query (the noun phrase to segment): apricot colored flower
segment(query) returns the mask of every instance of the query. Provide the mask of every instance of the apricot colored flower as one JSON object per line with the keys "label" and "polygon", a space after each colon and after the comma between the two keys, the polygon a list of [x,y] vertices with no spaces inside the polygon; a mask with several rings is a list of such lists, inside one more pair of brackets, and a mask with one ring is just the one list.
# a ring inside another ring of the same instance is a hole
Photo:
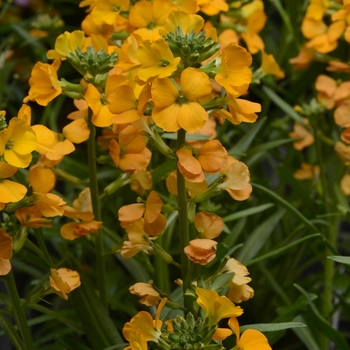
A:
{"label": "apricot colored flower", "polygon": [[184,248],[184,251],[190,260],[201,265],[206,265],[214,259],[216,255],[216,248],[218,243],[210,239],[194,239],[189,242],[190,244]]}
{"label": "apricot colored flower", "polygon": [[343,142],[338,141],[335,146],[335,150],[337,153],[339,157],[343,162],[346,165],[350,165],[350,146],[345,145]]}
{"label": "apricot colored flower", "polygon": [[67,31],[57,37],[55,43],[55,49],[47,51],[47,59],[55,59],[59,58],[60,59],[65,60],[68,54],[72,52],[74,53],[77,48],[83,48],[85,41],[84,31],[76,30],[71,33]]}
{"label": "apricot colored flower", "polygon": [[301,168],[295,171],[293,175],[296,179],[301,180],[313,179],[317,179],[320,173],[320,167],[316,165],[317,166],[314,166],[310,164],[302,162],[301,164]]}
{"label": "apricot colored flower", "polygon": [[[293,131],[289,133],[289,136],[293,138],[301,138],[301,140],[298,140],[293,143],[293,147],[297,150],[300,151],[314,143],[314,136],[303,126],[298,123],[294,123]],[[308,119],[304,118],[303,117],[304,124],[309,125]]]}
{"label": "apricot colored flower", "polygon": [[71,270],[67,268],[63,268],[55,269],[51,268],[51,275],[49,276],[50,280],[50,285],[62,299],[68,300],[68,294],[75,289],[79,287],[81,283],[79,274],[75,271]]}
{"label": "apricot colored flower", "polygon": [[230,157],[229,158],[226,170],[223,172],[225,176],[224,182],[219,185],[218,188],[226,190],[230,195],[234,199],[239,201],[246,200],[250,195],[252,191],[252,187],[249,183],[250,179],[249,169],[245,164]]}
{"label": "apricot colored flower", "polygon": [[222,231],[223,231],[224,225],[222,218],[214,214],[211,214],[207,212],[202,211],[197,213],[194,219],[194,224],[198,233],[199,233],[200,238],[213,239],[219,236]]}
{"label": "apricot colored flower", "polygon": [[136,171],[131,174],[130,179],[131,180],[130,185],[131,190],[137,193],[142,196],[145,194],[146,190],[148,190],[152,188],[153,184],[151,173],[145,170],[139,170],[141,171]]}
{"label": "apricot colored flower", "polygon": [[322,74],[317,77],[315,84],[315,88],[318,92],[317,96],[317,100],[327,107],[327,109],[331,109],[334,107],[335,103],[334,96],[336,92],[337,88],[337,84],[335,80],[328,76]]}
{"label": "apricot colored flower", "polygon": [[18,209],[15,212],[15,216],[22,226],[24,226],[28,228],[31,227],[35,228],[46,227],[51,227],[52,225],[52,220],[48,219],[42,217],[42,214],[40,210],[36,204],[35,204],[30,207],[26,207]]}
{"label": "apricot colored flower", "polygon": [[242,308],[238,306],[235,306],[233,302],[229,300],[226,296],[219,296],[217,292],[213,290],[207,290],[197,287],[196,289],[196,293],[198,297],[196,301],[199,306],[203,309],[206,315],[209,319],[209,325],[217,324],[221,319],[228,318],[236,317],[240,316],[243,312]]}
{"label": "apricot colored flower", "polygon": [[339,107],[335,109],[334,114],[334,120],[336,124],[343,128],[347,128],[350,127],[350,110],[349,112],[350,104],[350,99],[349,99],[341,103]]}
{"label": "apricot colored flower", "polygon": [[251,81],[252,76],[252,72],[249,68],[252,62],[252,58],[250,53],[245,49],[235,43],[231,43],[224,48],[221,55],[221,65],[218,72],[215,77],[215,81],[220,85],[225,88],[226,92],[233,96],[237,97],[242,94],[242,87],[246,92],[246,87]]}
{"label": "apricot colored flower", "polygon": [[150,284],[141,282],[138,282],[130,287],[129,290],[132,294],[135,294],[141,298],[139,301],[140,303],[145,305],[148,306],[154,306],[158,305],[159,294]]}
{"label": "apricot colored flower", "polygon": [[59,81],[57,76],[57,72],[61,64],[61,60],[57,59],[50,65],[42,62],[37,62],[33,68],[31,73],[31,77],[29,80],[30,89],[27,97],[23,101],[25,104],[29,101],[36,101],[39,105],[46,106],[49,102],[62,93],[62,89]]}
{"label": "apricot colored flower", "polygon": [[156,77],[160,78],[164,78],[169,76],[176,71],[181,59],[179,56],[175,58],[170,49],[168,43],[162,38],[155,41],[151,42],[147,40],[141,43],[138,48],[137,53],[138,60],[141,62],[141,66],[138,70],[138,77],[142,80],[146,82],[150,78]]}
{"label": "apricot colored flower", "polygon": [[7,179],[14,175],[17,171],[19,169],[9,164],[4,162],[0,162],[0,203],[6,203],[17,202],[24,198],[27,192],[27,188],[23,185],[13,181]]}
{"label": "apricot colored flower", "polygon": [[266,337],[262,333],[258,331],[253,329],[249,329],[245,331],[240,336],[240,331],[238,322],[236,317],[231,317],[228,323],[230,327],[234,332],[236,336],[236,344],[240,350],[273,350],[270,346]]}
{"label": "apricot colored flower", "polygon": [[26,168],[30,163],[32,159],[32,153],[37,147],[37,141],[35,133],[31,127],[27,123],[22,120],[15,117],[10,120],[8,127],[0,132],[0,156],[3,156],[6,162],[16,167],[22,168]]}
{"label": "apricot colored flower", "polygon": [[55,194],[49,193],[54,187],[56,183],[56,178],[52,171],[49,169],[39,167],[35,167],[29,171],[28,178],[33,190],[32,196],[35,203],[43,216],[51,217],[58,216],[62,216],[64,212],[64,206],[66,202],[62,200],[62,198]]}
{"label": "apricot colored flower", "polygon": [[116,167],[122,169],[123,171],[130,172],[137,170],[141,170],[145,169],[148,165],[150,161],[151,157],[151,153],[146,146],[146,141],[145,137],[138,132],[136,128],[132,126],[130,126],[119,133],[118,143],[115,139],[110,140],[109,148],[110,154],[113,160]]}
{"label": "apricot colored flower", "polygon": [[340,182],[340,187],[342,191],[346,196],[350,196],[350,174],[345,174],[342,178]]}
{"label": "apricot colored flower", "polygon": [[90,221],[75,222],[71,222],[63,225],[60,230],[60,233],[62,237],[68,240],[74,240],[81,237],[85,236],[89,234],[97,232],[98,230],[102,228],[102,222],[93,220],[88,220]]}
{"label": "apricot colored flower", "polygon": [[163,203],[160,197],[155,191],[151,191],[151,192],[147,199],[145,204],[141,203],[136,204],[132,204],[121,207],[118,212],[118,217],[121,222],[121,226],[125,227],[131,223],[144,217],[144,226],[143,228],[146,233],[150,235],[159,235],[164,229],[166,225],[166,220],[165,216],[161,212]]}
{"label": "apricot colored flower", "polygon": [[289,63],[293,65],[293,69],[296,70],[306,69],[310,64],[313,59],[315,54],[314,50],[307,47],[306,48],[306,44],[304,44],[301,49],[299,53],[296,57],[289,59]]}
{"label": "apricot colored flower", "polygon": [[[144,235],[147,236],[146,232],[144,230],[144,219],[140,218],[126,226],[125,229],[127,232],[128,240],[123,242],[123,245],[120,251],[123,258],[128,259],[132,257],[141,251],[148,253],[153,249],[147,241],[143,237]],[[151,239],[153,237],[148,237]]]}
{"label": "apricot colored flower", "polygon": [[251,280],[251,278],[246,276],[250,275],[249,274],[248,270],[245,266],[235,259],[231,257],[227,262],[221,272],[225,272],[226,271],[230,273],[235,273],[229,283],[230,289],[228,293],[227,297],[235,303],[240,303],[243,301],[245,301],[254,296],[254,291],[251,287],[247,285]]}
{"label": "apricot colored flower", "polygon": [[203,127],[208,118],[208,114],[198,101],[208,96],[213,89],[208,76],[203,72],[195,68],[186,68],[181,74],[180,81],[181,91],[178,91],[168,78],[155,80],[152,85],[152,98],[155,106],[152,112],[152,117],[156,125],[167,131],[174,132],[182,128],[189,132],[193,132],[197,131]]}
{"label": "apricot colored flower", "polygon": [[0,228],[0,276],[2,276],[6,275],[10,272],[11,268],[11,265],[10,260],[12,256],[12,237],[7,234],[4,230]]}

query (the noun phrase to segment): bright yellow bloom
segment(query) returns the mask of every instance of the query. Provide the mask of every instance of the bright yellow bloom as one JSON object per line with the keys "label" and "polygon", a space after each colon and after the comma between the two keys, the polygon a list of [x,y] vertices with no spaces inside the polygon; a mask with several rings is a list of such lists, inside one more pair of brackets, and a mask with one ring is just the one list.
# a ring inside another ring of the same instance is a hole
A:
{"label": "bright yellow bloom", "polygon": [[179,10],[189,14],[193,14],[193,13],[197,12],[197,0],[170,0],[176,7]]}
{"label": "bright yellow bloom", "polygon": [[221,66],[219,72],[215,77],[216,82],[220,85],[225,88],[226,92],[233,96],[237,97],[246,91],[247,85],[251,83],[252,73],[249,67],[252,63],[252,59],[251,55],[247,50],[240,46],[234,43],[228,45],[223,49],[221,57]]}
{"label": "bright yellow bloom", "polygon": [[183,33],[187,35],[193,30],[197,35],[204,25],[204,20],[201,16],[194,14],[188,14],[184,12],[180,11],[171,12],[164,24],[164,34],[162,30],[163,35],[171,32],[175,33],[177,27],[180,27]]}
{"label": "bright yellow bloom", "polygon": [[77,48],[83,48],[85,41],[84,31],[77,30],[70,33],[66,31],[62,34],[58,36],[55,42],[55,49],[47,51],[47,59],[55,59],[59,58],[65,60],[68,54],[72,52],[74,53]]}
{"label": "bright yellow bloom", "polygon": [[10,120],[8,128],[0,131],[0,156],[3,156],[6,162],[16,167],[25,168],[29,165],[32,159],[32,154],[30,153],[37,148],[37,141],[35,133],[31,127],[27,123],[20,119],[15,117]]}
{"label": "bright yellow bloom", "polygon": [[209,319],[209,325],[217,324],[221,319],[235,317],[240,316],[243,312],[242,308],[238,306],[235,306],[233,302],[229,300],[226,296],[219,296],[217,292],[213,290],[207,290],[200,288],[196,288],[196,293],[198,297],[196,301],[200,307],[204,310],[206,315]]}
{"label": "bright yellow bloom", "polygon": [[226,99],[228,108],[230,113],[224,113],[227,111],[223,110],[221,111],[224,112],[219,115],[223,116],[233,124],[238,125],[243,122],[250,123],[254,123],[258,117],[256,113],[261,112],[261,104],[242,99],[237,98],[227,95]]}
{"label": "bright yellow bloom", "polygon": [[0,203],[4,203],[17,202],[24,198],[24,197],[27,192],[27,188],[23,185],[13,181],[6,179],[12,176],[17,172],[17,168],[9,164],[4,162],[0,162]]}
{"label": "bright yellow bloom", "polygon": [[152,113],[152,118],[157,125],[166,131],[174,132],[182,128],[189,132],[193,132],[197,131],[203,127],[208,118],[208,115],[204,108],[197,102],[205,98],[211,93],[212,87],[208,76],[203,72],[195,68],[186,68],[181,74],[180,81],[181,91],[178,91],[168,78],[155,80],[152,85],[152,94],[153,102],[155,106]]}
{"label": "bright yellow bloom", "polygon": [[68,300],[68,294],[75,289],[79,287],[81,283],[79,274],[75,271],[71,270],[67,268],[59,268],[58,270],[51,268],[51,276],[49,276],[50,280],[50,285],[61,298]]}
{"label": "bright yellow bloom", "polygon": [[99,0],[94,2],[94,6],[92,9],[91,16],[93,20],[97,25],[101,25],[103,23],[111,25],[115,24],[117,20],[118,16],[121,11],[128,11],[130,4],[130,0]]}
{"label": "bright yellow bloom", "polygon": [[130,23],[133,27],[138,28],[132,33],[139,35],[143,40],[147,40],[154,41],[161,38],[160,32],[158,31],[162,29],[165,22],[173,8],[173,4],[167,0],[154,0],[152,4],[150,1],[143,0],[137,2],[131,9],[129,15],[129,19]]}
{"label": "bright yellow bloom", "polygon": [[12,237],[7,234],[4,230],[0,228],[0,276],[6,275],[10,272],[11,268],[10,258],[12,257]]}
{"label": "bright yellow bloom", "polygon": [[46,106],[49,102],[62,93],[62,89],[59,81],[57,76],[57,72],[61,64],[61,60],[57,59],[51,65],[41,62],[37,62],[33,68],[31,73],[31,77],[29,80],[30,89],[27,97],[22,101],[26,104],[29,100],[36,101],[39,105]]}
{"label": "bright yellow bloom", "polygon": [[239,325],[236,317],[231,317],[228,323],[230,327],[234,332],[236,336],[236,341],[237,345],[240,350],[273,350],[270,346],[266,337],[262,333],[258,331],[253,329],[249,329],[243,332],[241,336],[240,335]]}
{"label": "bright yellow bloom", "polygon": [[261,50],[262,58],[261,70],[267,75],[271,74],[276,76],[278,80],[279,79],[283,79],[285,75],[285,74],[281,69],[275,59],[273,55],[269,54],[266,53],[265,50]]}
{"label": "bright yellow bloom", "polygon": [[169,76],[177,70],[177,67],[181,60],[180,57],[175,58],[172,53],[167,42],[163,39],[159,39],[153,42],[145,41],[139,45],[137,52],[137,56],[142,66],[138,70],[138,77],[142,80],[146,82],[148,79],[153,77],[164,78]]}
{"label": "bright yellow bloom", "polygon": [[199,7],[200,5],[200,10],[204,13],[209,16],[213,16],[217,14],[221,11],[225,12],[229,10],[229,6],[226,2],[225,0],[197,0],[197,3]]}

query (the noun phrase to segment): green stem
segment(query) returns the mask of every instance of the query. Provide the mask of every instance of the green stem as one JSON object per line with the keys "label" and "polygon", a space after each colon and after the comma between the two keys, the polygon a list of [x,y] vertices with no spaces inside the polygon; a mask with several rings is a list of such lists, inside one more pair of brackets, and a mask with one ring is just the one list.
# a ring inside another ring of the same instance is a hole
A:
{"label": "green stem", "polygon": [[42,252],[46,259],[45,259],[49,264],[50,267],[54,267],[54,263],[47,249],[43,235],[42,228],[34,229],[36,238],[37,238],[38,244]]}
{"label": "green stem", "polygon": [[48,266],[51,266],[50,262],[47,259],[47,258],[43,252],[32,242],[28,239],[27,239],[25,243],[25,245],[39,256],[46,262]]}
{"label": "green stem", "polygon": [[[92,111],[89,109],[88,123],[90,131],[88,142],[88,157],[89,179],[89,185],[91,194],[91,198],[94,216],[96,221],[101,221],[101,214],[99,196],[98,182],[97,178],[96,155],[96,144],[95,140],[96,134],[96,129],[91,120],[92,116]],[[97,272],[97,282],[98,288],[100,295],[100,299],[107,311],[108,305],[106,282],[105,261],[104,251],[103,230],[98,230],[95,235],[96,264]]]}
{"label": "green stem", "polygon": [[13,275],[11,270],[7,275],[2,278],[5,280],[6,286],[13,310],[15,320],[20,332],[23,342],[23,348],[26,350],[34,350],[34,346],[32,340],[29,328],[27,322],[24,310],[21,305],[21,303],[15,281]]}
{"label": "green stem", "polygon": [[[179,216],[178,214],[179,226],[179,233],[181,256],[181,268],[183,284],[184,302],[185,308],[189,309],[189,300],[186,300],[185,293],[188,288],[190,284],[190,277],[188,272],[190,268],[190,261],[187,256],[184,252],[184,248],[189,244],[189,229],[188,225],[187,204],[187,193],[185,185],[185,180],[178,168],[177,170],[177,181]],[[177,135],[177,149],[180,149],[185,143],[186,131],[180,128]]]}
{"label": "green stem", "polygon": [[[324,284],[322,308],[322,314],[324,318],[328,320],[331,316],[333,307],[333,300],[332,285],[334,277],[335,272],[334,267],[334,261],[326,257],[332,255],[332,251],[331,247],[335,248],[336,244],[336,231],[332,225],[331,225],[325,234],[326,239],[328,243],[325,248],[324,263],[324,276],[323,278]],[[331,212],[329,201],[328,185],[327,184],[326,171],[322,149],[322,145],[321,140],[319,137],[318,132],[315,132],[315,142],[317,157],[320,167],[321,195],[322,200],[325,206],[325,211],[327,214]],[[328,340],[326,336],[322,335],[321,339],[321,349],[328,350]]]}

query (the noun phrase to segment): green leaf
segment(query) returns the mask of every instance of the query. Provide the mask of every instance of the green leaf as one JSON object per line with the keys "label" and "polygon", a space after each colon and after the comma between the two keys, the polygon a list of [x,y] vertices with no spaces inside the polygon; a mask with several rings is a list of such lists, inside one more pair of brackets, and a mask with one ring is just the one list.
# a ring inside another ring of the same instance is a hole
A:
{"label": "green leaf", "polygon": [[71,292],[69,297],[72,298],[76,311],[85,331],[90,343],[95,350],[99,350],[117,344],[123,343],[122,337],[120,335],[101,302],[97,296],[87,276],[81,269],[77,261],[75,261],[72,257],[68,257],[73,269],[79,273],[81,280],[81,286]]}
{"label": "green leaf", "polygon": [[[197,134],[186,134],[186,141],[189,140],[207,140],[211,137],[209,135]],[[167,139],[173,140],[177,140],[177,133],[164,133],[163,135],[162,133],[162,138]]]}
{"label": "green leaf", "polygon": [[[306,328],[294,328],[293,331],[304,344],[308,350],[319,350],[319,346],[313,337],[312,333],[311,333],[309,328],[305,327]],[[300,314],[293,319],[293,321],[304,322],[306,321],[304,319]]]}
{"label": "green leaf", "polygon": [[63,347],[62,348],[62,349],[67,350],[91,350],[91,348],[87,347],[80,342],[66,336],[62,336],[62,335],[56,337],[56,344]]}
{"label": "green leaf", "polygon": [[350,265],[350,257],[344,256],[327,256],[327,258],[340,263]]}
{"label": "green leaf", "polygon": [[255,183],[251,183],[254,189],[255,188],[259,189],[279,203],[289,211],[296,216],[313,231],[315,232],[319,231],[317,229],[310,220],[309,220],[300,212],[293,206],[281,197],[275,193],[263,186],[259,185]]}
{"label": "green leaf", "polygon": [[304,126],[305,124],[303,120],[299,114],[294,110],[292,106],[291,106],[283,99],[279,96],[270,88],[264,85],[262,88],[263,92],[283,111],[290,117],[300,124]]}
{"label": "green leaf", "polygon": [[23,350],[25,349],[23,345],[22,341],[18,333],[13,325],[7,317],[7,316],[4,312],[0,311],[0,324],[1,326],[12,343],[17,350]]}
{"label": "green leaf", "polygon": [[[234,155],[244,154],[248,149],[255,138],[256,135],[259,131],[268,118],[266,117],[259,119],[258,122],[254,123],[250,130],[246,133],[244,135],[228,152],[230,154],[236,154]],[[239,156],[237,157],[236,155],[236,158],[240,158]]]}
{"label": "green leaf", "polygon": [[273,324],[275,323],[257,324],[247,325],[240,327],[240,331],[242,332],[248,329],[254,329],[263,332],[271,332],[284,330],[294,328],[307,327],[304,323],[296,322],[282,322],[284,323],[279,323]]}
{"label": "green leaf", "polygon": [[248,157],[252,155],[254,155],[259,152],[265,152],[278,147],[282,146],[282,145],[294,142],[297,139],[293,138],[287,138],[289,139],[285,139],[277,140],[261,144],[252,148],[248,151]]}
{"label": "green leaf", "polygon": [[129,344],[127,343],[124,343],[122,344],[115,345],[104,349],[102,350],[110,350],[119,349],[129,346]]}
{"label": "green leaf", "polygon": [[282,247],[271,251],[256,258],[252,260],[251,260],[247,263],[244,265],[248,266],[260,261],[265,260],[271,257],[278,255],[303,242],[309,239],[317,237],[321,237],[321,234],[317,233],[318,234],[313,234],[302,238]]}
{"label": "green leaf", "polygon": [[212,290],[217,290],[221,288],[227,284],[234,276],[234,275],[233,271],[232,273],[223,273],[216,278],[212,284],[211,287]]}
{"label": "green leaf", "polygon": [[237,212],[226,216],[222,218],[224,222],[228,222],[236,220],[241,218],[259,213],[270,208],[275,205],[272,203],[269,203],[247,209],[243,210]]}
{"label": "green leaf", "polygon": [[261,249],[267,240],[270,236],[270,234],[274,231],[275,227],[281,219],[285,213],[285,210],[281,209],[278,211],[263,222],[256,226],[255,230],[250,234],[243,247],[237,254],[237,260],[241,261],[244,264],[252,259]]}
{"label": "green leaf", "polygon": [[294,283],[294,285],[305,297],[307,299],[313,315],[313,319],[312,320],[320,331],[330,340],[334,342],[338,350],[350,350],[350,347],[345,338],[343,334],[334,329],[322,316],[316,307],[310,299],[308,293],[300,286]]}

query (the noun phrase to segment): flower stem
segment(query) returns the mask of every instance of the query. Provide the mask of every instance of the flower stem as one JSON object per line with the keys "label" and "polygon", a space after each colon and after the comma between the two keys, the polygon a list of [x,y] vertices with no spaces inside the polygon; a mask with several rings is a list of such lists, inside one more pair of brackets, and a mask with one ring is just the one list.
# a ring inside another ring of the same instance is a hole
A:
{"label": "flower stem", "polygon": [[24,310],[21,305],[21,303],[15,281],[11,270],[7,275],[3,277],[5,281],[6,286],[13,310],[15,320],[20,332],[23,342],[23,348],[26,350],[34,350],[34,346],[32,340],[29,328],[27,322]]}
{"label": "flower stem", "polygon": [[[181,268],[183,284],[184,300],[184,304],[187,309],[189,305],[189,301],[186,302],[185,293],[189,286],[190,282],[190,277],[188,272],[190,268],[190,261],[187,256],[184,252],[184,248],[189,244],[189,229],[188,225],[187,204],[187,194],[185,184],[185,180],[178,168],[177,171],[177,179],[178,201],[178,209],[179,213],[178,217],[179,223],[179,233],[181,256]],[[177,149],[181,148],[185,142],[186,130],[180,129],[177,135]]]}
{"label": "flower stem", "polygon": [[34,230],[35,231],[35,235],[37,239],[39,246],[42,252],[45,257],[47,262],[48,262],[50,267],[54,267],[54,263],[47,249],[43,235],[42,228],[39,228]]}
{"label": "flower stem", "polygon": [[[96,155],[96,142],[95,144],[96,129],[91,120],[92,116],[92,112],[89,108],[88,122],[90,133],[88,141],[88,157],[89,179],[89,185],[91,194],[91,198],[94,216],[96,221],[101,221],[101,214],[99,196],[98,182],[97,178]],[[96,262],[97,274],[97,282],[98,288],[100,295],[100,299],[107,311],[108,304],[106,283],[105,262],[104,250],[103,235],[103,230],[98,230],[95,235]]]}

